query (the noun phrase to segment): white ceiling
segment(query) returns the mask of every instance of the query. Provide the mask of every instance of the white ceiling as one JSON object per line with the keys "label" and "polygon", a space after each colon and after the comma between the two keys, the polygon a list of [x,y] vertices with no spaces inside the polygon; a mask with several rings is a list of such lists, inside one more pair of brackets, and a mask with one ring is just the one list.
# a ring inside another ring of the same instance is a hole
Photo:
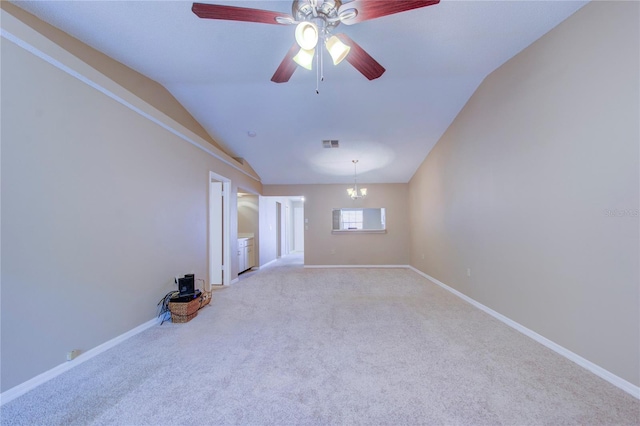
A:
{"label": "white ceiling", "polygon": [[[320,94],[316,94],[316,72],[298,68],[288,83],[276,84],[269,80],[293,42],[294,26],[286,26],[201,19],[191,12],[191,1],[85,1],[14,1],[17,5],[165,86],[203,126],[232,156],[245,158],[258,173],[264,184],[349,183],[353,178],[353,159],[358,159],[358,181],[365,183],[406,183],[485,77],[584,5],[585,1],[443,1],[439,4],[348,26],[341,25],[334,31],[346,33],[387,69],[386,74],[370,82],[345,61],[337,66],[325,62],[325,81],[320,84]],[[229,1],[199,0],[203,2],[255,8],[291,13],[291,1]],[[340,149],[322,149],[321,139],[340,139]],[[256,132],[256,137],[248,137],[248,131]]]}

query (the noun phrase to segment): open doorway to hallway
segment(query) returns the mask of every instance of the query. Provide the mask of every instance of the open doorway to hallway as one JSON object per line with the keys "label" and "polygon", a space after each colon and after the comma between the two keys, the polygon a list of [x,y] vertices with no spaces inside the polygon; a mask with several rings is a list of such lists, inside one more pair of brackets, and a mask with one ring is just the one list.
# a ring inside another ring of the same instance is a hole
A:
{"label": "open doorway to hallway", "polygon": [[260,263],[261,267],[293,253],[297,253],[299,257],[304,255],[304,204],[301,196],[294,197],[262,196],[259,199],[259,232],[261,244],[259,250]]}

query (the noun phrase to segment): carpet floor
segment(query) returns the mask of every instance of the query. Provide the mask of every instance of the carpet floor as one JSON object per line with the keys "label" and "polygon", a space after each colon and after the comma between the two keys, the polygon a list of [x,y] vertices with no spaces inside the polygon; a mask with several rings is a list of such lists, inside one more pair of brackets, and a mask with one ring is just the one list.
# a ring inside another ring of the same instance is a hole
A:
{"label": "carpet floor", "polygon": [[290,256],[255,273],[241,275],[239,283],[214,291],[212,302],[189,323],[156,325],[4,405],[0,412],[2,425],[420,425],[639,425],[640,401],[463,301],[408,269],[303,269],[300,256]]}

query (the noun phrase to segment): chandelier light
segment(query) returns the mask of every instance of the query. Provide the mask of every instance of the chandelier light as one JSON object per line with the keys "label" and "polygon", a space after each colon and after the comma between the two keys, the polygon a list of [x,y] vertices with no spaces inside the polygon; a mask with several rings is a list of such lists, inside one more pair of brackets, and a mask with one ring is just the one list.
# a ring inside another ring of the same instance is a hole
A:
{"label": "chandelier light", "polygon": [[357,166],[358,160],[352,160],[352,161],[354,165],[354,185],[352,188],[348,188],[347,191],[348,195],[354,200],[365,197],[367,194],[367,189],[365,188],[360,188],[359,190],[357,183]]}

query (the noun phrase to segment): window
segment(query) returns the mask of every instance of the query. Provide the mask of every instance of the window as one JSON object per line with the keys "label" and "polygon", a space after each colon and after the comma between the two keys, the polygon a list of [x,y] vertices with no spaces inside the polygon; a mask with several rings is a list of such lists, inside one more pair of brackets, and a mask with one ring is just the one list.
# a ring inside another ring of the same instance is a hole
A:
{"label": "window", "polygon": [[345,230],[352,230],[363,229],[363,209],[343,209],[341,216],[341,224],[340,229]]}
{"label": "window", "polygon": [[340,209],[333,209],[332,214],[332,219],[333,223],[332,228],[332,233],[347,233],[351,232],[374,233],[386,233],[386,219],[385,208],[342,208]]}

